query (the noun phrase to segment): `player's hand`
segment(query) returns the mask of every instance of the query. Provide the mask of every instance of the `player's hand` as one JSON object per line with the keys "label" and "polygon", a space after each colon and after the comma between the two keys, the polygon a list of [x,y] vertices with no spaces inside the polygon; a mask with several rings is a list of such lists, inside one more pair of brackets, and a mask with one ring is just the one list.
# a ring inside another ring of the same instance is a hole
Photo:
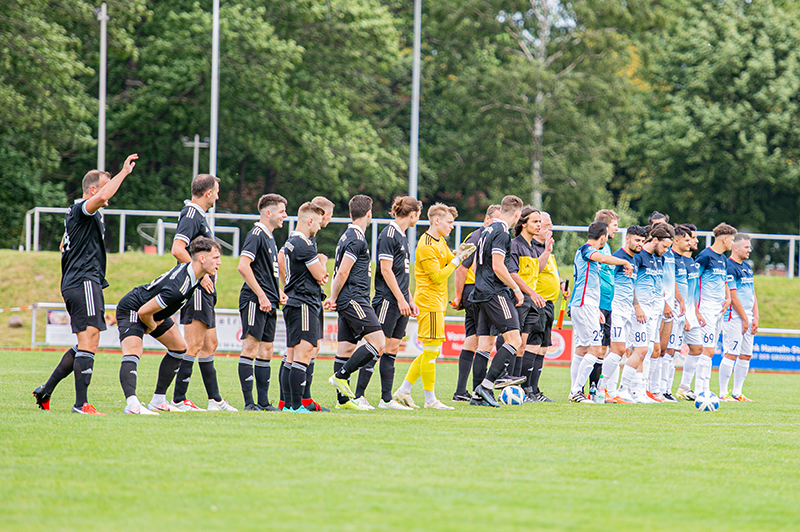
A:
{"label": "player's hand", "polygon": [[460,245],[456,251],[455,256],[459,262],[463,262],[467,258],[474,253],[476,249],[476,245],[469,243],[465,242]]}
{"label": "player's hand", "polygon": [[699,309],[696,314],[699,324],[701,327],[705,327],[706,326],[706,322],[703,317],[699,312]]}
{"label": "player's hand", "polygon": [[686,321],[685,319],[684,324],[684,331],[687,332],[691,330],[691,327],[687,319]]}
{"label": "player's hand", "polygon": [[396,303],[398,303],[398,307],[400,312],[402,316],[409,316],[411,315],[411,311],[410,306],[407,301],[403,298],[402,298]]}
{"label": "player's hand", "polygon": [[330,274],[326,273],[321,281],[317,282],[322,286],[326,285],[329,279],[329,275]]}
{"label": "player's hand", "polygon": [[684,316],[686,311],[684,302],[681,300],[680,302],[679,300],[680,312],[679,317],[680,317]]}
{"label": "player's hand", "polygon": [[130,174],[133,170],[135,166],[135,160],[138,159],[138,154],[132,154],[127,157],[123,166],[123,170]]}
{"label": "player's hand", "polygon": [[271,312],[272,308],[272,305],[266,294],[262,293],[262,294],[258,296],[259,309],[263,312]]}
{"label": "player's hand", "polygon": [[747,333],[749,328],[750,328],[750,323],[747,322],[747,320],[742,320],[742,333],[743,335]]}
{"label": "player's hand", "polygon": [[671,319],[673,318],[674,314],[672,310],[668,304],[665,304],[663,314],[665,319]]}
{"label": "player's hand", "polygon": [[539,293],[534,292],[533,295],[530,296],[535,307],[539,308],[543,308],[546,306],[546,302],[543,297],[538,294]]}
{"label": "player's hand", "polygon": [[624,262],[626,262],[623,266],[624,270],[624,274],[628,277],[631,277],[633,273],[633,266],[630,262],[626,261]]}
{"label": "player's hand", "polygon": [[639,305],[635,305],[634,310],[635,308],[635,316],[638,322],[642,324],[644,324],[648,321],[646,315]]}
{"label": "player's hand", "polygon": [[732,302],[731,298],[729,296],[724,302],[722,308],[722,312],[723,312],[728,309]]}
{"label": "player's hand", "polygon": [[602,325],[606,324],[605,323],[605,317],[603,313],[601,311],[599,318],[599,323]]}
{"label": "player's hand", "polygon": [[288,301],[288,297],[283,291],[279,291],[279,302],[281,305],[285,305]]}
{"label": "player's hand", "polygon": [[554,244],[554,240],[552,237],[553,233],[552,230],[549,230],[545,232],[545,248],[547,252],[551,253],[553,252]]}
{"label": "player's hand", "polygon": [[164,320],[161,320],[157,321],[153,321],[152,323],[152,327],[148,325],[145,322],[145,326],[146,328],[145,333],[148,334],[152,333]]}
{"label": "player's hand", "polygon": [[751,324],[750,328],[750,332],[753,336],[757,333],[759,324],[759,319],[758,317],[754,317]]}
{"label": "player's hand", "polygon": [[419,314],[419,309],[413,301],[410,302],[411,313],[411,317],[417,317]]}
{"label": "player's hand", "polygon": [[206,290],[211,295],[214,291],[214,283],[210,277],[211,276],[205,275],[201,280],[200,284],[202,288]]}
{"label": "player's hand", "polygon": [[514,291],[516,302],[515,306],[517,307],[521,306],[524,302],[524,296],[520,289]]}
{"label": "player's hand", "polygon": [[451,301],[451,305],[453,309],[458,310],[463,310],[463,307],[460,296]]}
{"label": "player's hand", "polygon": [[566,288],[566,283],[562,281],[561,284],[561,289],[564,299],[568,299],[570,297],[570,293],[569,289]]}
{"label": "player's hand", "polygon": [[331,312],[336,310],[336,300],[335,302],[332,298],[328,298],[323,304],[323,309],[327,311]]}

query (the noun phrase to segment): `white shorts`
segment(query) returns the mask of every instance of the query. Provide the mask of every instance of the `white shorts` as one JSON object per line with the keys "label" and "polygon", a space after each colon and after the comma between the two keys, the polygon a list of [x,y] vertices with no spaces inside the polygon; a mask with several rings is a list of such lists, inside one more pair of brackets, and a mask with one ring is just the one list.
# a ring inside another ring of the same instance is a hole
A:
{"label": "white shorts", "polygon": [[631,345],[633,324],[635,320],[634,312],[632,308],[620,308],[612,307],[611,314],[611,334],[610,338],[612,343],[623,343],[627,346]]}
{"label": "white shorts", "polygon": [[659,334],[659,317],[663,318],[663,314],[657,311],[646,307],[642,307],[647,317],[646,323],[642,324],[636,319],[634,314],[632,322],[632,335],[631,347],[647,347],[652,342],[658,342],[660,337]]}
{"label": "white shorts", "polygon": [[683,342],[687,345],[702,345],[702,330],[699,325],[693,327],[688,331],[683,331]]}
{"label": "white shorts", "polygon": [[[723,320],[723,348],[725,354],[752,356],[754,338],[750,331],[749,326],[746,333],[742,334],[742,328],[743,324],[741,318],[734,313],[730,320]],[[752,316],[748,316],[749,323],[752,323]]]}
{"label": "white shorts", "polygon": [[722,320],[723,314],[722,305],[717,303],[713,303],[708,306],[702,304],[699,308],[700,313],[707,325],[701,327],[702,341],[703,348],[715,348],[721,331]]}
{"label": "white shorts", "polygon": [[673,318],[672,321],[672,327],[668,344],[667,349],[672,349],[680,353],[683,343],[685,316]]}
{"label": "white shorts", "polygon": [[573,342],[576,347],[594,347],[601,346],[602,342],[602,327],[600,323],[600,315],[601,317],[600,308],[588,305],[578,306],[571,307],[571,318],[573,326]]}

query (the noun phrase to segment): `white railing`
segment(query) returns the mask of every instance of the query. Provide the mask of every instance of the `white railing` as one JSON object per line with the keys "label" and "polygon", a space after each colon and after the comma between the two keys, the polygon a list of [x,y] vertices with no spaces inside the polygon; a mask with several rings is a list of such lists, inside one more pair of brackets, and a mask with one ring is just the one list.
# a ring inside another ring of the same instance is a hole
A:
{"label": "white railing", "polygon": [[[179,211],[112,209],[105,208],[102,213],[105,217],[120,216],[119,243],[119,253],[124,253],[126,248],[126,225],[128,217],[158,217],[156,235],[150,238],[155,240],[159,254],[163,254],[165,243],[165,229],[174,228],[174,223],[164,222],[164,218],[177,220]],[[40,221],[40,214],[66,214],[68,208],[58,207],[36,207],[25,214],[25,251],[39,251]],[[234,243],[228,244],[222,241],[222,245],[233,252],[236,257],[239,253],[239,228],[230,226],[220,226],[216,222],[223,220],[235,221],[259,221],[259,215],[255,214],[221,213],[217,211],[214,215],[216,233],[232,233]],[[797,259],[796,249],[800,235],[747,233],[755,240],[788,241],[788,257],[787,278],[794,278]],[[371,249],[373,258],[377,255],[377,241],[381,226],[389,224],[392,219],[373,219],[371,227]],[[482,222],[468,221],[455,221],[453,242],[461,242],[464,229],[474,229],[482,226]],[[567,232],[587,232],[587,226],[561,225],[554,225],[554,231]],[[711,246],[713,239],[713,232],[699,230],[698,236],[704,237],[706,246]],[[352,220],[344,217],[333,217],[330,223],[348,225]],[[289,231],[293,230],[297,220],[297,216],[289,216],[287,220]],[[429,226],[428,220],[420,220],[418,226]],[[622,238],[624,239],[625,228],[621,228]]]}

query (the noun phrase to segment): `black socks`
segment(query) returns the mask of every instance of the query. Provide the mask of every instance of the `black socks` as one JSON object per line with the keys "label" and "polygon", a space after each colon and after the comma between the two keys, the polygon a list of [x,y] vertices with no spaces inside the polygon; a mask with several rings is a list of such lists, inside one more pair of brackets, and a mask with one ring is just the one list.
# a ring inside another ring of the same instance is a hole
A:
{"label": "black socks", "polygon": [[119,376],[122,389],[126,398],[136,395],[137,377],[137,369],[139,361],[139,357],[132,355],[127,355],[122,357]]}
{"label": "black socks", "polygon": [[240,356],[238,366],[238,373],[241,387],[244,399],[245,406],[254,404],[252,392],[254,383],[254,377],[253,366],[254,360],[248,357]]}
{"label": "black socks", "polygon": [[186,400],[186,395],[193,371],[193,369],[195,358],[187,355],[184,355],[178,370],[175,383],[173,400],[177,403]]}
{"label": "black socks", "polygon": [[478,350],[475,354],[472,371],[473,379],[473,390],[484,381],[483,380],[486,376],[490,353],[488,352]]}
{"label": "black socks", "polygon": [[88,351],[78,350],[74,359],[73,368],[75,379],[76,400],[75,405],[76,408],[81,408],[83,404],[88,402],[87,396],[93,370],[94,354]]}
{"label": "black socks", "polygon": [[258,404],[263,407],[270,405],[268,396],[269,392],[269,385],[271,378],[271,368],[269,360],[264,360],[256,359],[254,365],[254,373],[258,399]]}
{"label": "black socks", "polygon": [[67,350],[64,354],[61,360],[54,370],[50,377],[44,386],[44,392],[51,395],[57,385],[74,371],[74,362],[77,351],[77,345]]}
{"label": "black socks", "polygon": [[475,351],[462,350],[459,356],[458,367],[458,377],[456,389],[456,394],[467,394],[466,385],[472,366],[475,355]]}
{"label": "black socks", "polygon": [[199,366],[208,397],[218,402],[222,400],[219,390],[216,372],[213,362],[214,356],[213,355],[203,358],[198,358]]}
{"label": "black socks", "polygon": [[381,382],[381,397],[384,402],[388,402],[392,400],[392,391],[395,372],[395,368],[396,354],[391,354],[385,353],[381,356],[379,369]]}
{"label": "black socks", "polygon": [[161,395],[165,395],[177,372],[186,351],[169,351],[162,359],[159,370],[155,394]]}

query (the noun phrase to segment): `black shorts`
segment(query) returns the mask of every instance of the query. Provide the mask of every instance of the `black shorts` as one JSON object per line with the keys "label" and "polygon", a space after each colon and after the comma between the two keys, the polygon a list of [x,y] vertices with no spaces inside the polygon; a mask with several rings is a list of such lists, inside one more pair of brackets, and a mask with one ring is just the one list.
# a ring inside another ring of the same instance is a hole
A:
{"label": "black shorts", "polygon": [[360,302],[350,299],[337,301],[338,323],[338,341],[356,344],[365,336],[370,333],[383,330],[374,309],[368,303]]}
{"label": "black shorts", "polygon": [[525,293],[523,304],[516,308],[518,313],[521,333],[526,333],[530,335],[539,319],[538,312],[538,308],[534,306],[532,299]]}
{"label": "black shorts", "polygon": [[602,334],[602,338],[601,345],[603,346],[610,347],[611,339],[611,311],[607,310],[601,309],[601,312],[604,318],[604,323],[601,328]]}
{"label": "black shorts", "polygon": [[406,330],[409,319],[409,316],[403,316],[400,312],[397,304],[384,299],[383,301],[373,303],[373,309],[377,315],[380,324],[384,334],[387,339],[401,339],[405,337]]}
{"label": "black shorts", "polygon": [[527,345],[538,345],[542,347],[551,347],[551,341],[552,327],[554,319],[554,303],[551,301],[547,301],[545,307],[538,310],[539,319],[528,338]]}
{"label": "black shorts", "polygon": [[[128,337],[135,336],[140,338],[144,338],[146,328],[139,318],[138,313],[138,309],[131,309],[119,304],[116,310],[116,315],[119,337],[121,342]],[[171,317],[167,317],[162,323],[157,326],[155,330],[148,334],[154,338],[158,338],[167,332],[174,324],[174,322]]]}
{"label": "black shorts", "polygon": [[65,302],[67,311],[70,317],[72,333],[84,332],[90,325],[102,331],[106,330],[104,299],[102,289],[99,283],[89,280],[84,280],[81,286],[63,291],[62,296]]}
{"label": "black shorts", "polygon": [[316,306],[312,306],[304,303],[299,306],[285,306],[283,310],[283,314],[286,327],[287,347],[294,347],[304,340],[316,347],[320,339],[319,336],[320,328],[318,323],[320,315],[319,309]]}
{"label": "black shorts", "polygon": [[489,301],[476,303],[479,311],[476,332],[477,336],[487,336],[497,334],[502,334],[511,330],[520,330],[519,318],[515,304],[515,300],[506,294],[502,293],[493,296]]}
{"label": "black shorts", "polygon": [[274,342],[277,318],[277,311],[274,305],[270,312],[265,312],[260,310],[258,301],[250,299],[240,299],[239,305],[242,327],[241,340],[243,340],[249,335],[261,342]]}
{"label": "black shorts", "polygon": [[197,320],[205,324],[209,328],[215,328],[215,312],[214,308],[217,301],[216,288],[213,293],[209,294],[202,286],[198,286],[188,301],[181,310],[180,317],[180,323],[185,325],[192,323],[192,321]]}
{"label": "black shorts", "polygon": [[319,320],[319,338],[320,340],[325,337],[324,336],[324,310],[321,305],[320,305],[318,322]]}
{"label": "black shorts", "polygon": [[478,316],[478,310],[477,305],[473,303],[469,300],[469,296],[475,288],[473,284],[464,285],[461,302],[465,312],[465,338],[476,335]]}

